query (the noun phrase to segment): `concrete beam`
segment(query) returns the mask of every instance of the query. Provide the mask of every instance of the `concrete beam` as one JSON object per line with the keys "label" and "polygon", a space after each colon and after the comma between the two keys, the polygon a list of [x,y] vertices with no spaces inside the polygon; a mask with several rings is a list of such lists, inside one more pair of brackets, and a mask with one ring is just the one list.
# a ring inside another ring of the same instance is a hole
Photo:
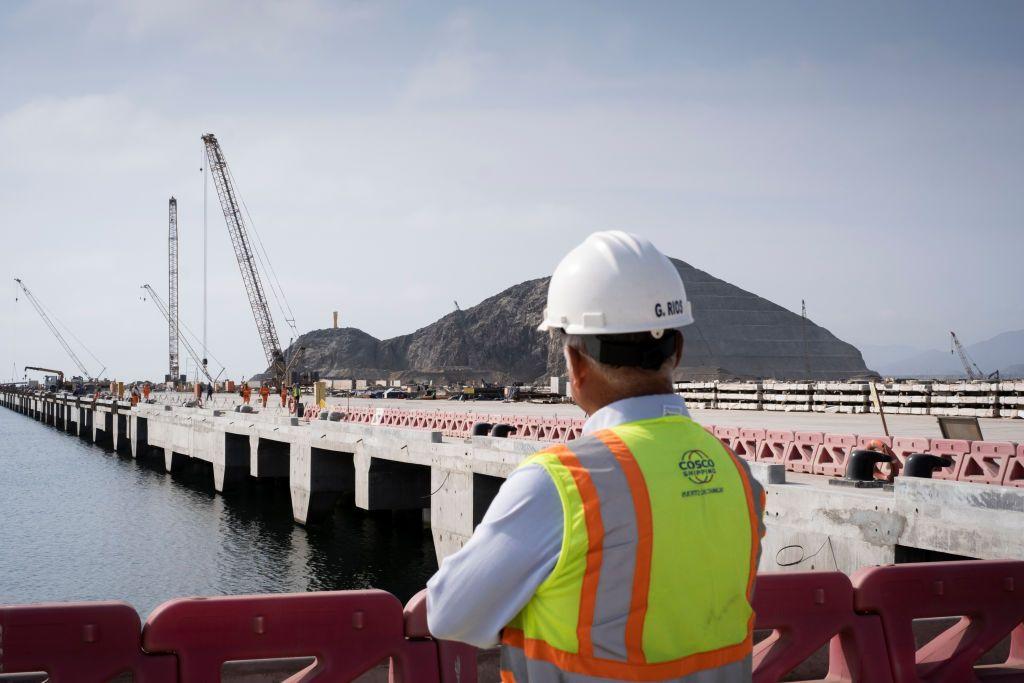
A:
{"label": "concrete beam", "polygon": [[355,478],[354,449],[340,450],[312,446],[309,441],[296,441],[291,444],[289,457],[290,473],[289,481],[294,520],[301,524],[315,523],[329,516],[335,505],[343,497],[353,496],[356,488]]}

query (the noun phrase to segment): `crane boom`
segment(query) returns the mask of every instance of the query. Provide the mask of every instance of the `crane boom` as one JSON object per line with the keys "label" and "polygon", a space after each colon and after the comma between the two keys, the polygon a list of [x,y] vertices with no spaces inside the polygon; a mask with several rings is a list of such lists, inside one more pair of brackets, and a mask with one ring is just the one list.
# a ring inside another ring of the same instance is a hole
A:
{"label": "crane boom", "polygon": [[169,302],[167,319],[168,323],[169,353],[169,381],[176,382],[180,372],[179,355],[178,269],[179,262],[178,249],[177,204],[176,198],[172,196],[169,201],[168,267],[169,289]]}
{"label": "crane boom", "polygon": [[951,343],[958,355],[963,366],[968,379],[973,380],[982,379],[984,375],[973,360],[970,359],[954,331],[950,331],[951,339]]}
{"label": "crane boom", "polygon": [[[14,278],[22,290],[24,294],[61,345],[82,373],[84,378],[91,380],[96,378],[89,373],[88,369],[78,356],[53,322],[47,314],[43,306],[35,296],[19,278]],[[102,374],[102,369],[99,374]]]}
{"label": "crane boom", "polygon": [[285,378],[285,361],[256,260],[256,256],[249,239],[243,218],[237,191],[229,175],[226,159],[214,134],[206,134],[202,136],[205,147],[208,165],[213,179],[232,243],[268,365],[273,377],[279,381]]}
{"label": "crane boom", "polygon": [[[210,374],[206,364],[202,363],[200,355],[196,352],[189,342],[186,336],[181,336],[179,341],[210,383],[215,383],[216,379]],[[158,309],[165,318],[170,322],[170,316],[168,308],[163,301],[155,291],[148,283],[141,286],[147,291]],[[177,374],[171,378],[171,381],[177,381]]]}
{"label": "crane boom", "polygon": [[53,373],[57,378],[58,388],[62,387],[64,383],[64,373],[60,370],[34,366],[25,366],[24,370],[26,373],[30,370],[36,371]]}

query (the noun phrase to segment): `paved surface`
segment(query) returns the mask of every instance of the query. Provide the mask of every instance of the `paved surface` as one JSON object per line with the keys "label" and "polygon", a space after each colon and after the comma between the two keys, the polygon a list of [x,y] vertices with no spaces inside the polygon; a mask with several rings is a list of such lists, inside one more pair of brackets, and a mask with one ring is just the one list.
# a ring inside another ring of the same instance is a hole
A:
{"label": "paved surface", "polygon": [[[872,414],[841,414],[793,412],[693,409],[692,415],[699,423],[742,427],[818,431],[831,433],[882,434],[880,417]],[[586,416],[576,404],[561,404],[507,403],[499,401],[389,400],[332,397],[327,400],[331,406],[351,406],[416,410],[451,411],[488,414],[521,414],[552,417],[576,418]],[[936,417],[915,415],[886,415],[891,435],[941,437]],[[994,418],[978,418],[985,440],[1024,442],[1024,419]],[[230,408],[240,402],[238,395],[216,394],[212,407]],[[279,399],[275,401],[272,397],[269,406],[272,411],[280,412]]]}

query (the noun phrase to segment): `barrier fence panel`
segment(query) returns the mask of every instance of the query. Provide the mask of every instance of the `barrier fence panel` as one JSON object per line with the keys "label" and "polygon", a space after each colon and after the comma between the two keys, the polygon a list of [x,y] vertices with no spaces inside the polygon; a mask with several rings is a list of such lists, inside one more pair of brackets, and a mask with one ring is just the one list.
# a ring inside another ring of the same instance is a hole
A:
{"label": "barrier fence panel", "polygon": [[139,616],[129,604],[118,602],[93,602],[89,603],[46,603],[34,605],[0,606],[0,674],[8,674],[46,671],[52,683],[87,681],[107,681],[129,671],[135,683],[173,683],[178,680],[177,661],[173,655],[148,655],[143,652],[140,639],[141,624]]}
{"label": "barrier fence panel", "polygon": [[142,643],[146,651],[173,653],[177,656],[181,681],[218,681],[223,663],[235,660],[253,660],[313,656],[317,660],[295,677],[295,681],[349,681],[391,657],[406,680],[427,683],[437,681],[436,658],[430,645],[406,641],[402,605],[392,594],[377,590],[295,594],[176,599],[159,606],[150,616],[142,632]]}
{"label": "barrier fence panel", "polygon": [[857,445],[857,436],[852,434],[826,434],[821,447],[818,450],[813,459],[812,468],[813,473],[834,477],[843,476],[845,472],[847,459]]}
{"label": "barrier fence panel", "polygon": [[[907,564],[861,569],[851,577],[855,591],[854,604],[857,612],[879,614],[884,629],[892,669],[896,683],[924,681],[975,681],[974,667],[978,659],[1018,627],[1024,619],[1024,562],[1006,561],[962,561],[920,564]],[[918,649],[913,632],[913,621],[918,618],[959,617],[958,622]],[[1016,678],[1003,680],[1024,680],[1024,668],[1017,667]],[[1014,661],[1003,663],[1004,669],[1013,669]]]}
{"label": "barrier fence panel", "polygon": [[412,598],[404,608],[404,618],[405,636],[411,640],[425,640],[435,644],[440,683],[477,683],[476,648],[466,644],[448,641],[434,641],[428,627],[426,605],[426,590],[423,590]]}
{"label": "barrier fence panel", "polygon": [[1011,461],[1004,478],[1003,485],[1019,487],[1024,487],[1024,443],[1019,443],[1017,447],[1015,456]]}
{"label": "barrier fence panel", "polygon": [[[896,437],[890,439],[893,453],[899,463],[900,473],[904,466],[908,456],[913,453],[925,453],[929,452],[930,444],[930,439],[926,437]],[[880,468],[886,475],[891,467],[888,465],[881,465]]]}
{"label": "barrier fence panel", "polygon": [[754,646],[753,662],[754,666],[753,679],[754,683],[774,683],[803,663],[824,645],[829,643],[829,664],[828,681],[861,681],[875,683],[892,681],[881,622],[876,615],[857,615],[853,610],[854,598],[850,578],[839,572],[787,572],[782,573],[759,573],[754,591],[755,630],[771,630],[772,634]]}
{"label": "barrier fence panel", "polygon": [[734,443],[733,450],[737,456],[750,461],[755,460],[758,452],[766,437],[766,430],[762,429],[757,429],[743,428]]}
{"label": "barrier fence panel", "polygon": [[787,449],[784,464],[786,469],[797,472],[808,473],[813,472],[813,462],[824,441],[824,434],[816,432],[795,432],[793,441]]}
{"label": "barrier fence panel", "polygon": [[774,464],[784,464],[789,447],[794,439],[794,433],[791,431],[779,430],[767,430],[765,438],[758,452],[757,461]]}
{"label": "barrier fence panel", "polygon": [[1015,455],[1015,444],[1007,442],[975,441],[971,443],[971,449],[964,459],[958,477],[959,481],[1002,485],[1009,464]]}
{"label": "barrier fence panel", "polygon": [[928,453],[941,456],[948,456],[953,459],[954,463],[952,467],[939,469],[933,473],[933,479],[954,480],[958,478],[965,457],[970,450],[970,442],[966,440],[952,439],[931,439]]}

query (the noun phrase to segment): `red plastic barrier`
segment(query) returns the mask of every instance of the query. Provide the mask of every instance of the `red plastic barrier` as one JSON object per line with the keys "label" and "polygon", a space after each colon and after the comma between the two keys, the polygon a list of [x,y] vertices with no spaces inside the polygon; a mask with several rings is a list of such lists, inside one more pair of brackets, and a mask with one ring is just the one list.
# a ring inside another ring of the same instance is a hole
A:
{"label": "red plastic barrier", "polygon": [[[928,453],[931,442],[928,437],[896,437],[891,440],[891,445],[894,455],[900,463],[900,473],[905,464],[906,458],[913,453]],[[880,469],[887,475],[890,465],[880,465]],[[951,469],[946,467],[947,471]]]}
{"label": "red plastic barrier", "polygon": [[[1024,562],[1002,561],[964,561],[921,564],[908,564],[862,569],[853,575],[855,608],[860,612],[870,612],[880,615],[886,636],[892,670],[897,683],[924,681],[975,681],[973,668],[978,659],[1014,630],[1024,619]],[[918,649],[912,627],[915,618],[961,617],[957,623]],[[1016,678],[999,680],[1020,680],[1024,675],[1024,668],[1017,667]],[[1013,662],[1007,662],[1003,668],[1013,667]]]}
{"label": "red plastic barrier", "polygon": [[772,634],[754,646],[753,661],[754,666],[753,679],[755,683],[774,683],[807,659],[825,644],[829,642],[829,673],[827,681],[864,681],[874,683],[885,683],[892,680],[880,618],[873,615],[858,615],[853,611],[854,597],[849,577],[839,572],[759,573],[754,592],[753,605],[756,615],[755,630],[772,629]]}
{"label": "red plastic barrier", "polygon": [[816,432],[795,432],[793,441],[786,450],[784,465],[786,470],[797,472],[811,473],[813,469],[813,462],[824,441],[824,434]]}
{"label": "red plastic barrier", "polygon": [[139,616],[130,605],[119,602],[95,602],[91,603],[48,603],[18,606],[0,606],[0,674],[46,671],[53,683],[65,681],[106,681],[126,671],[132,671],[133,680],[139,683],[174,683],[177,679],[176,659],[170,655],[148,655],[143,653],[140,640],[141,624]]}
{"label": "red plastic barrier", "polygon": [[581,437],[584,423],[585,423],[585,419],[579,418],[569,419],[569,426],[565,438],[566,441],[574,440]]}
{"label": "red plastic barrier", "polygon": [[465,644],[449,641],[435,641],[429,631],[426,610],[426,589],[411,598],[404,610],[406,637],[412,640],[424,640],[436,646],[436,657],[440,683],[477,683],[476,648]]}
{"label": "red plastic barrier", "polygon": [[713,431],[714,436],[720,440],[726,448],[734,448],[735,442],[739,439],[740,433],[740,429],[737,427],[725,426],[716,426]]}
{"label": "red plastic barrier", "polygon": [[970,450],[970,442],[966,440],[952,439],[931,439],[928,452],[929,454],[950,456],[954,462],[952,467],[936,470],[933,474],[934,479],[954,480],[958,478],[961,470],[963,459]]}
{"label": "red plastic barrier", "polygon": [[758,452],[766,437],[766,430],[762,429],[754,429],[744,428],[740,430],[739,436],[735,441],[733,448],[734,455],[749,461],[755,460]]}
{"label": "red plastic barrier", "polygon": [[1014,629],[1011,635],[1010,646],[1007,660],[1002,663],[976,666],[973,671],[980,681],[998,681],[1004,683],[1011,681],[1019,681],[1024,670],[1024,624]]}
{"label": "red plastic barrier", "polygon": [[758,451],[756,460],[767,463],[784,464],[786,455],[790,445],[794,440],[794,433],[791,431],[779,430],[767,430],[764,441]]}
{"label": "red plastic barrier", "polygon": [[857,435],[849,434],[826,434],[821,446],[814,455],[812,466],[812,473],[835,477],[844,475],[845,473],[847,459],[857,443]]}
{"label": "red plastic barrier", "polygon": [[975,441],[971,443],[971,449],[964,459],[957,478],[961,481],[999,485],[1003,483],[1010,460],[1014,458],[1016,449],[1015,444],[1009,442]]}
{"label": "red plastic barrier", "polygon": [[1024,487],[1024,443],[1019,443],[1017,447],[1015,456],[1007,468],[1006,474],[1002,483],[1007,486]]}
{"label": "red plastic barrier", "polygon": [[175,599],[161,605],[151,615],[142,632],[143,647],[150,652],[172,652],[177,655],[181,681],[217,681],[224,662],[242,659],[263,659],[315,656],[316,662],[296,676],[294,680],[350,680],[390,657],[406,681],[437,681],[430,649],[405,640],[402,604],[392,595],[378,590],[206,598]]}

